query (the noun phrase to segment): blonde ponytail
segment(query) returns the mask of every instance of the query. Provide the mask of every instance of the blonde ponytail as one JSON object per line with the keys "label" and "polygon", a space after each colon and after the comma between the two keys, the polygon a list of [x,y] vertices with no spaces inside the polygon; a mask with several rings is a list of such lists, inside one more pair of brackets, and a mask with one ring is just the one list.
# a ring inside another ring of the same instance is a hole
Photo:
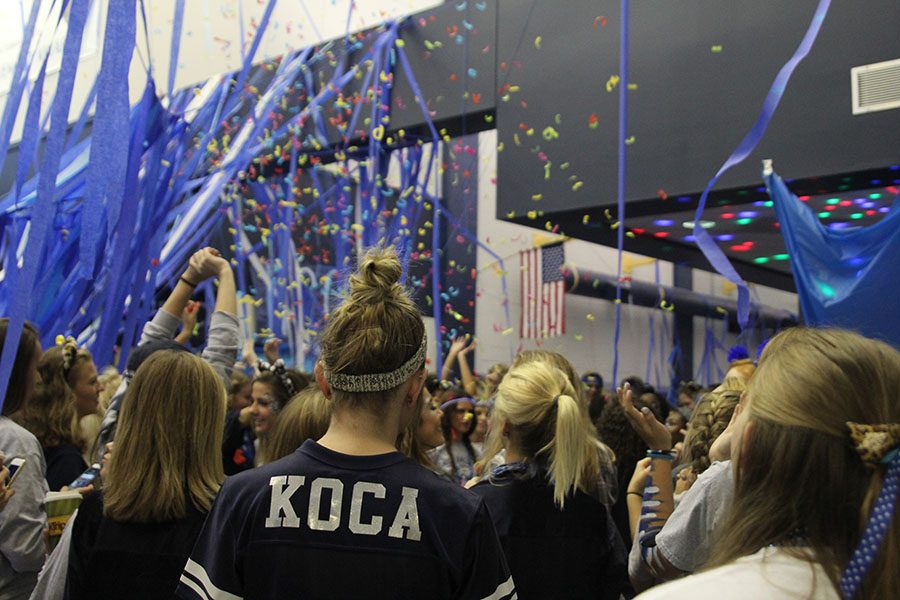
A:
{"label": "blonde ponytail", "polygon": [[578,402],[572,395],[561,394],[552,402],[557,403],[555,433],[552,443],[550,469],[551,479],[554,484],[554,501],[563,509],[566,495],[571,491],[577,489],[590,493],[599,476],[599,459],[596,442],[590,431],[586,431],[584,418]]}
{"label": "blonde ponytail", "polygon": [[[521,450],[529,460],[546,460],[549,468],[548,478],[554,487],[554,500],[561,509],[568,495],[576,490],[592,494],[599,480],[599,447],[596,434],[564,372],[548,363],[537,361],[520,365],[511,369],[499,386],[494,413],[495,425],[507,421],[511,427],[510,436],[516,438]],[[488,464],[502,445],[502,427],[494,426],[482,464]]]}

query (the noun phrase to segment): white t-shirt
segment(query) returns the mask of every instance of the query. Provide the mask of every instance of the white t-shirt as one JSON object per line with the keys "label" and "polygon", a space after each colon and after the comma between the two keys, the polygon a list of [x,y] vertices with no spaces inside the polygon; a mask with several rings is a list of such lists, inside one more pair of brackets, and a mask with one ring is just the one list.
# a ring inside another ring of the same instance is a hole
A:
{"label": "white t-shirt", "polygon": [[839,595],[820,565],[797,558],[786,553],[783,549],[767,547],[754,554],[738,559],[730,564],[655,587],[638,596],[638,600],[718,600],[725,598],[732,600],[840,600]]}

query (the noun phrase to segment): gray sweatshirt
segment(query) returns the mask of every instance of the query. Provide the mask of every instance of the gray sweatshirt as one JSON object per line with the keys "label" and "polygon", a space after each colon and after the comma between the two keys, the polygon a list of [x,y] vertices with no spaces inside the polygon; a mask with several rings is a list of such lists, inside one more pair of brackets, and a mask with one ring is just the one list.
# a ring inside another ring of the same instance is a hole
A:
{"label": "gray sweatshirt", "polygon": [[45,560],[45,549],[42,532],[46,525],[46,516],[44,508],[44,497],[49,490],[46,479],[46,464],[41,446],[35,436],[8,418],[0,416],[0,452],[4,453],[8,461],[14,458],[24,458],[25,462],[13,486],[16,492],[0,515],[0,600],[10,600],[27,599],[36,583],[38,574]]}

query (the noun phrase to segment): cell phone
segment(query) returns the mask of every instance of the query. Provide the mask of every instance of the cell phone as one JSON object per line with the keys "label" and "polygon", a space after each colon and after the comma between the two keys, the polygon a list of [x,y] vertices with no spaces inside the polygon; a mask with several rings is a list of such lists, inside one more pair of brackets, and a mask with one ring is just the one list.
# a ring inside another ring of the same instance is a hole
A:
{"label": "cell phone", "polygon": [[91,484],[100,475],[100,464],[95,463],[88,469],[80,475],[77,479],[70,483],[68,487],[73,490],[80,488],[86,487]]}
{"label": "cell phone", "polygon": [[8,466],[9,474],[9,478],[5,485],[8,488],[12,486],[18,475],[22,467],[26,462],[24,458],[13,458]]}

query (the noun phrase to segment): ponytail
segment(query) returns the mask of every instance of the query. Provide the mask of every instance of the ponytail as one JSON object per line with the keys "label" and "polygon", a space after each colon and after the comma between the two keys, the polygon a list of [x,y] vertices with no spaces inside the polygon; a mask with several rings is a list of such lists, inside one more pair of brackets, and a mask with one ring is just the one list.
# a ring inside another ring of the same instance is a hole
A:
{"label": "ponytail", "polygon": [[578,489],[590,493],[591,487],[596,484],[599,468],[599,458],[596,442],[585,427],[585,419],[578,401],[572,395],[561,394],[551,401],[555,407],[555,433],[551,443],[550,478],[554,485],[554,499],[560,508],[564,507],[565,499],[569,492]]}
{"label": "ponytail", "polygon": [[[600,445],[593,427],[571,384],[561,370],[547,363],[538,361],[524,364],[511,369],[499,386],[494,413],[495,423],[508,422],[513,430],[524,454],[530,459],[547,461],[547,475],[554,488],[554,501],[560,508],[564,507],[566,497],[578,489],[592,495],[599,481],[600,461]],[[486,454],[479,465],[488,465],[502,445],[502,427],[495,426],[489,435]]]}

